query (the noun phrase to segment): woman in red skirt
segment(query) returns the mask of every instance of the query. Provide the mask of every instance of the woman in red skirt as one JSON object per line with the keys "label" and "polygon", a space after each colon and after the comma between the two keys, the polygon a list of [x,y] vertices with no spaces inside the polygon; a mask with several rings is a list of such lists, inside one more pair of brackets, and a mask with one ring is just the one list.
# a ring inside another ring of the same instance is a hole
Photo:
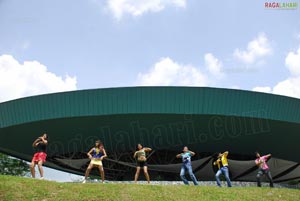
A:
{"label": "woman in red skirt", "polygon": [[42,166],[43,164],[46,160],[47,155],[46,153],[46,149],[48,142],[48,136],[47,134],[43,134],[42,136],[37,138],[33,143],[32,145],[35,149],[36,151],[32,159],[31,166],[30,164],[31,174],[34,179],[35,177],[35,166],[37,163],[39,171],[39,173],[42,180],[44,175]]}

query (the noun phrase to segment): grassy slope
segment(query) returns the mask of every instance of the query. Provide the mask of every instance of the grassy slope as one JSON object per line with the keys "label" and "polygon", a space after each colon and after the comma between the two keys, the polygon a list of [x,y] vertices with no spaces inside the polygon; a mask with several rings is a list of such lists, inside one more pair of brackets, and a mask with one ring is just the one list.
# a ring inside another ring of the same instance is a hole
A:
{"label": "grassy slope", "polygon": [[98,184],[92,183],[88,184],[70,183],[60,183],[48,181],[35,180],[33,179],[0,175],[0,200],[73,200],[144,200],[226,200],[300,200],[300,190],[284,189],[277,189],[249,187],[224,188],[201,186],[197,187],[193,186],[175,185],[164,186],[158,185],[147,185],[125,184]]}

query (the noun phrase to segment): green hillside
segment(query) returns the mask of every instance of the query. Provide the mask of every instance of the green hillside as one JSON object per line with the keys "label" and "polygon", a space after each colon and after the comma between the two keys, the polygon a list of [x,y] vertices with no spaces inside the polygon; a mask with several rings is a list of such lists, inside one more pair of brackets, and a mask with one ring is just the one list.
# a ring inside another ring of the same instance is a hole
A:
{"label": "green hillside", "polygon": [[235,187],[231,188],[223,187],[222,188],[207,186],[195,186],[173,185],[149,185],[145,184],[141,185],[137,184],[111,184],[107,183],[103,184],[97,183],[89,183],[85,184],[77,183],[60,183],[35,179],[9,176],[0,176],[0,200],[41,200],[45,201],[52,200],[104,200],[199,200],[203,201],[220,200],[228,200],[232,201],[237,200],[292,200],[300,200],[300,190],[287,189],[283,188],[277,188],[271,189],[267,187],[263,188],[249,187]]}

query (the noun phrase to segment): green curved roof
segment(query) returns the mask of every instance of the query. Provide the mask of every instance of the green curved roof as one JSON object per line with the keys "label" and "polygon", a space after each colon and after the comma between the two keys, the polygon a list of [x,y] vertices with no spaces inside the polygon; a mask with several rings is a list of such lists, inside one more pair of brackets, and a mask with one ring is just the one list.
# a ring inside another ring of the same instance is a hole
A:
{"label": "green curved roof", "polygon": [[[273,157],[291,161],[278,167],[278,161],[274,162],[272,173],[277,171],[275,178],[279,181],[300,178],[300,155],[294,154],[298,151],[300,136],[300,99],[262,93],[238,90],[200,87],[126,87],[122,88],[94,89],[42,95],[24,98],[2,103],[0,103],[0,151],[25,160],[30,161],[34,152],[31,143],[44,132],[50,135],[47,151],[47,166],[61,170],[80,174],[84,174],[87,163],[86,153],[94,143],[95,139],[101,139],[104,143],[109,156],[105,163],[106,173],[110,178],[131,177],[135,171],[132,159],[132,152],[137,143],[141,143],[152,148],[156,152],[151,155],[149,163],[158,168],[156,174],[162,176],[165,170],[170,171],[165,176],[173,174],[170,168],[178,163],[174,159],[176,153],[181,150],[184,145],[197,153],[201,159],[205,154],[209,155],[219,151],[229,150],[231,159],[238,159],[238,155],[249,158],[253,156],[254,151],[258,150],[264,153],[272,153]],[[206,179],[214,179],[214,174],[211,169],[211,163],[207,162],[199,170],[200,178],[203,178],[203,173],[211,173]],[[232,165],[231,170],[241,178],[245,174],[240,172],[240,165]],[[247,180],[256,181],[254,176]],[[124,171],[125,167],[129,168]]]}
{"label": "green curved roof", "polygon": [[239,90],[202,87],[125,87],[123,88],[113,88],[84,90],[50,94],[29,97],[2,103],[0,103],[0,128],[21,124],[50,119],[91,116],[122,114],[196,114],[225,115],[260,118],[300,123],[300,99],[263,93]]}

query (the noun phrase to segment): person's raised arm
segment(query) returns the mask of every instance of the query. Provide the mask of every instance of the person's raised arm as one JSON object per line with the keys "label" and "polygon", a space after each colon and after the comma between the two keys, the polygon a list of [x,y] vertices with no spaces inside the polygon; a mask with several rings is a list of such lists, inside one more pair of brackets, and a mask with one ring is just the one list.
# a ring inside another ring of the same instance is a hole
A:
{"label": "person's raised arm", "polygon": [[87,154],[87,157],[88,155],[89,159],[93,159],[92,158],[91,152],[92,153],[94,148],[92,148]]}
{"label": "person's raised arm", "polygon": [[191,151],[189,151],[192,157],[193,156],[195,155],[195,152]]}
{"label": "person's raised arm", "polygon": [[227,157],[229,153],[230,152],[226,151],[221,155],[225,155],[223,156]]}
{"label": "person's raised arm", "polygon": [[265,158],[269,158],[273,155],[269,154],[265,156],[267,157]]}
{"label": "person's raised arm", "polygon": [[144,148],[145,152],[151,152],[153,150],[151,148],[147,147]]}
{"label": "person's raised arm", "polygon": [[37,146],[37,144],[41,139],[41,137],[37,138],[33,143],[32,146],[35,147]]}
{"label": "person's raised arm", "polygon": [[256,165],[260,165],[261,161],[258,159],[256,159],[255,162]]}
{"label": "person's raised arm", "polygon": [[181,154],[177,154],[176,157],[177,158],[181,158]]}
{"label": "person's raised arm", "polygon": [[48,141],[44,139],[44,137],[39,138],[41,139],[43,143],[47,145],[48,143]]}
{"label": "person's raised arm", "polygon": [[214,161],[213,165],[217,165],[218,163],[218,159],[215,161]]}

